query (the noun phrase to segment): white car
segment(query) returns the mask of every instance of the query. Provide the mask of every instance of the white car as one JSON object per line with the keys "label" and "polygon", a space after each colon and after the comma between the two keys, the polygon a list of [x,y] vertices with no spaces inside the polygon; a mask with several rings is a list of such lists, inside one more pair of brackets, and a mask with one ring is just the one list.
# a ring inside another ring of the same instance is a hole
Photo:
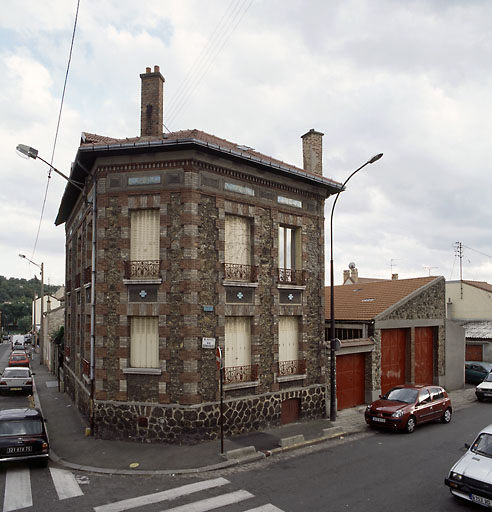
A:
{"label": "white car", "polygon": [[468,448],[466,452],[455,464],[451,469],[448,476],[445,480],[445,484],[450,487],[450,492],[455,496],[488,507],[492,507],[492,424],[481,431],[476,439],[471,446],[465,445]]}
{"label": "white car", "polygon": [[33,387],[33,375],[34,375],[28,367],[7,367],[2,374],[0,380],[0,391],[7,391],[11,392],[15,391],[22,392],[26,392],[32,395]]}
{"label": "white car", "polygon": [[478,401],[482,401],[486,399],[492,398],[492,373],[489,373],[481,383],[476,387],[475,391]]}

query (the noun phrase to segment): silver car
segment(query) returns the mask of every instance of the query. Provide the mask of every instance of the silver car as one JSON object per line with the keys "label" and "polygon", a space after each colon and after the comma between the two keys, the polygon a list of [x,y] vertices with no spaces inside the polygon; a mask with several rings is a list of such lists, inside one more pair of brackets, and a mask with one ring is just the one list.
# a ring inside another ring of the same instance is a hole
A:
{"label": "silver car", "polygon": [[467,449],[466,453],[459,459],[451,469],[448,476],[445,480],[445,484],[449,487],[452,494],[460,498],[488,507],[492,507],[492,425],[489,425],[480,432],[471,446],[465,445]]}
{"label": "silver car", "polygon": [[33,387],[33,375],[34,375],[28,367],[7,367],[2,374],[0,380],[0,391],[17,392],[26,392],[32,395]]}

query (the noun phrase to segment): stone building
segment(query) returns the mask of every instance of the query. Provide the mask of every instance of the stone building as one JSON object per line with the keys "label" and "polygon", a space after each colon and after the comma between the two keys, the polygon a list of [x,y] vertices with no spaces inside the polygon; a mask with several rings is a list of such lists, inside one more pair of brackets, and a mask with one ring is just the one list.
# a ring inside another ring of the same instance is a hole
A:
{"label": "stone building", "polygon": [[55,224],[66,224],[66,277],[65,388],[100,437],[147,441],[190,442],[217,437],[219,416],[219,374],[216,363],[216,347],[222,350],[224,365],[225,434],[230,435],[296,420],[323,416],[325,408],[326,364],[324,357],[324,199],[342,190],[340,184],[322,176],[322,134],[311,129],[302,138],[304,169],[299,168],[201,131],[189,130],[163,134],[163,78],[157,66],[141,75],[141,136],[122,140],[84,133],[71,172],[72,183],[67,184]]}
{"label": "stone building", "polygon": [[[334,291],[335,307],[335,335],[341,342],[341,348],[337,351],[336,364],[337,408],[342,409],[370,402],[396,385],[407,383],[446,385],[446,351],[452,352],[460,340],[446,339],[445,282],[444,277],[428,277],[409,279],[395,279],[389,280],[372,281],[336,286]],[[327,339],[330,325],[330,289],[326,288],[326,305]]]}

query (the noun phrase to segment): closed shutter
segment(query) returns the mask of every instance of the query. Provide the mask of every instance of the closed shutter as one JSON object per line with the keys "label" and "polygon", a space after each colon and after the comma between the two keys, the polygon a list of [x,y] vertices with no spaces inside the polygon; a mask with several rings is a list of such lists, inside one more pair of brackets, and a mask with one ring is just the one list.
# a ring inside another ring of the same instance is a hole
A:
{"label": "closed shutter", "polygon": [[158,317],[131,317],[131,324],[130,362],[131,367],[140,368],[159,368],[158,334]]}
{"label": "closed shutter", "polygon": [[249,218],[232,215],[226,215],[225,224],[225,263],[245,265],[251,265],[251,243],[250,222]]}
{"label": "closed shutter", "polygon": [[131,238],[130,257],[131,261],[154,261],[159,260],[160,222],[159,210],[148,210],[137,210],[131,212]]}
{"label": "closed shutter", "polygon": [[225,367],[247,366],[251,365],[251,346],[250,321],[250,317],[227,317],[225,324]]}
{"label": "closed shutter", "polygon": [[298,351],[299,337],[298,318],[294,316],[280,316],[278,326],[279,334],[279,361],[294,361],[298,360]]}

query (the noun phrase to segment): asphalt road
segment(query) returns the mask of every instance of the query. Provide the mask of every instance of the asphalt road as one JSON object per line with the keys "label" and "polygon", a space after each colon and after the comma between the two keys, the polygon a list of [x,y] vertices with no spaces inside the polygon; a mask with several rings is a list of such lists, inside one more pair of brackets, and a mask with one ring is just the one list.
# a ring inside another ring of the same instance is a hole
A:
{"label": "asphalt road", "polygon": [[[67,510],[105,512],[130,510],[145,512],[169,511],[180,512],[198,512],[218,508],[222,512],[242,512],[254,510],[258,512],[352,512],[421,511],[425,512],[481,510],[477,507],[453,498],[443,481],[450,467],[463,454],[465,442],[471,443],[479,429],[492,422],[492,403],[477,403],[455,413],[450,424],[444,425],[438,422],[420,427],[411,435],[380,431],[366,433],[262,460],[253,464],[224,471],[186,476],[138,476],[98,475],[66,470],[51,463],[49,468],[28,467],[24,464],[12,465],[0,471],[0,503],[6,511],[14,510],[59,512]],[[0,408],[18,406],[26,397],[0,396]],[[5,365],[9,350],[8,345],[0,345],[0,370]]]}

